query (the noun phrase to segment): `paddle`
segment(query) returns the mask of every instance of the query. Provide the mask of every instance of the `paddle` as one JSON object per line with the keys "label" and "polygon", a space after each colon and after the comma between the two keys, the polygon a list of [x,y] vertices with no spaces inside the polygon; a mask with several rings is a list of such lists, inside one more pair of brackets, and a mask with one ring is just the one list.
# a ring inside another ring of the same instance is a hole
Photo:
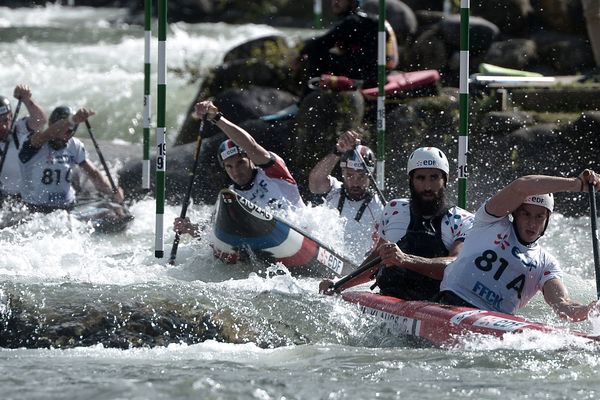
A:
{"label": "paddle", "polygon": [[[16,122],[22,103],[21,99],[18,99],[18,102],[11,123],[9,134],[13,134],[15,127]],[[10,138],[7,137],[6,143],[2,151],[2,158],[0,161],[0,176],[1,176],[6,157],[10,142]],[[4,183],[0,183],[0,187],[2,187]]]}
{"label": "paddle", "polygon": [[93,133],[89,122],[86,118],[85,124],[94,145],[97,152],[99,158],[102,164],[111,186],[112,192],[117,194],[118,190],[114,182],[107,165],[103,155]]}
{"label": "paddle", "polygon": [[374,267],[382,261],[381,257],[378,256],[365,264],[346,276],[334,283],[332,287],[333,291],[336,291],[342,286],[361,274]]}
{"label": "paddle", "polygon": [[[191,175],[187,191],[182,204],[182,209],[180,214],[180,218],[185,218],[190,201],[192,189],[196,174],[196,172],[199,162],[199,158],[201,145],[205,122],[207,118],[207,114],[206,113],[200,123],[199,131],[196,144],[193,167],[192,166]],[[179,233],[176,233],[171,250],[169,262],[170,265],[174,265],[180,240],[180,236]]]}
{"label": "paddle", "polygon": [[596,198],[594,185],[590,182],[589,185],[590,216],[591,221],[593,253],[594,259],[595,272],[597,292],[597,296],[600,300],[600,258],[598,241],[597,218]]}
{"label": "paddle", "polygon": [[345,257],[337,253],[334,249],[323,242],[315,238],[305,230],[293,224],[281,217],[273,216],[274,219],[278,220],[287,225],[291,228],[295,230],[302,235],[308,238],[317,244],[321,248],[329,253],[334,257],[342,261],[344,265],[357,266],[354,263]]}
{"label": "paddle", "polygon": [[364,159],[358,150],[357,146],[355,144],[354,149],[354,151],[356,155],[357,155],[363,166],[363,167],[367,173],[367,174],[375,188],[378,195],[383,205],[387,205],[387,201],[378,186],[373,176]]}

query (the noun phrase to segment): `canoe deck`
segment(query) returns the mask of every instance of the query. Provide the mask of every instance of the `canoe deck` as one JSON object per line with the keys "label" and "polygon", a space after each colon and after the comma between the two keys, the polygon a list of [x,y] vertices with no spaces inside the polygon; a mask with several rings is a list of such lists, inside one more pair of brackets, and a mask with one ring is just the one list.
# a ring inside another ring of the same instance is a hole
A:
{"label": "canoe deck", "polygon": [[359,305],[363,313],[375,316],[384,321],[391,333],[412,336],[440,346],[456,344],[461,338],[468,334],[478,334],[499,337],[509,333],[521,333],[527,331],[533,331],[566,334],[597,341],[599,337],[587,333],[559,328],[529,321],[523,317],[465,307],[451,306],[424,301],[408,301],[401,299],[369,292],[346,291],[342,295],[342,299]]}

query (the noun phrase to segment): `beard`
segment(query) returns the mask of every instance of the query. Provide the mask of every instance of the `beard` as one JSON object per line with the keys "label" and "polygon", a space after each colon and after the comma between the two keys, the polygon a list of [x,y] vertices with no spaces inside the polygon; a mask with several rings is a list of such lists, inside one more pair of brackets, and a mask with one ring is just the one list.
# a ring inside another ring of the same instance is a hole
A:
{"label": "beard", "polygon": [[68,144],[64,141],[56,140],[51,140],[48,142],[51,148],[55,150],[60,150],[64,148]]}
{"label": "beard", "polygon": [[443,214],[449,209],[444,186],[437,193],[431,192],[427,192],[433,194],[433,198],[429,199],[424,199],[414,188],[411,181],[410,186],[410,190],[411,194],[410,203],[411,210],[417,215],[434,217]]}
{"label": "beard", "polygon": [[358,201],[364,199],[366,196],[368,191],[366,188],[358,187],[349,187],[345,185],[344,186],[344,191],[346,192],[346,196],[351,200],[354,201]]}

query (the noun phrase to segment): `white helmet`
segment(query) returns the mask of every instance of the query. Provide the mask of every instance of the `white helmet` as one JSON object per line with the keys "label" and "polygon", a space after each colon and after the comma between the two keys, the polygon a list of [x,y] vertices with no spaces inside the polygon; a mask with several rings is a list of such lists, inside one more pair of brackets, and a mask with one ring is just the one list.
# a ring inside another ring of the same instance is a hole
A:
{"label": "white helmet", "polygon": [[423,147],[415,149],[408,159],[407,168],[408,173],[416,169],[425,168],[433,168],[441,170],[447,174],[449,174],[449,163],[447,157],[440,149],[433,147]]}
{"label": "white helmet", "polygon": [[553,213],[554,203],[553,193],[548,194],[534,195],[526,197],[522,204],[528,204],[537,205],[543,207],[547,209]]}

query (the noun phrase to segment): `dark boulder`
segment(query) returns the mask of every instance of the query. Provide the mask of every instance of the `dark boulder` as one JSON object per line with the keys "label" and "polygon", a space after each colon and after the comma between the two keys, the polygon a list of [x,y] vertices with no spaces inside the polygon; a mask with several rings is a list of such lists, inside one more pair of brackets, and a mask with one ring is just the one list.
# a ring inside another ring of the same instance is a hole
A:
{"label": "dark boulder", "polygon": [[[386,0],[386,18],[394,30],[399,45],[403,45],[408,40],[414,36],[417,30],[417,19],[412,9],[403,2],[399,0]],[[366,0],[361,8],[367,13],[377,15],[379,12],[379,0]]]}
{"label": "dark boulder", "polygon": [[[470,35],[469,49],[471,53],[475,55],[485,53],[493,42],[498,36],[500,31],[496,25],[486,19],[479,17],[470,17],[469,21]],[[444,17],[440,22],[440,30],[445,43],[447,47],[452,50],[460,50],[460,32],[461,28],[460,15],[450,15]]]}
{"label": "dark boulder", "polygon": [[527,69],[538,62],[538,58],[537,47],[535,41],[527,39],[520,39],[516,38],[492,43],[484,58],[484,62],[504,67],[522,70]]}
{"label": "dark boulder", "polygon": [[[293,104],[298,101],[297,97],[292,94],[285,91],[267,87],[252,86],[244,89],[227,89],[220,92],[213,99],[214,103],[225,116],[234,123],[239,124],[245,121],[259,118],[264,115],[272,114]],[[177,139],[177,144],[188,143],[195,140],[201,122],[191,116],[193,109],[193,104],[192,104],[180,133]],[[220,131],[209,123],[205,128],[205,137],[212,136]],[[198,101],[206,99],[207,97],[195,99]]]}
{"label": "dark boulder", "polygon": [[496,25],[505,34],[519,36],[528,34],[530,26],[530,19],[533,9],[529,0],[498,0],[494,1],[484,0],[471,1],[471,10],[473,15],[482,17]]}
{"label": "dark boulder", "polygon": [[586,36],[586,28],[583,17],[583,12],[581,0],[531,0],[534,7],[536,17],[540,19],[545,29],[554,31],[582,36]]}

